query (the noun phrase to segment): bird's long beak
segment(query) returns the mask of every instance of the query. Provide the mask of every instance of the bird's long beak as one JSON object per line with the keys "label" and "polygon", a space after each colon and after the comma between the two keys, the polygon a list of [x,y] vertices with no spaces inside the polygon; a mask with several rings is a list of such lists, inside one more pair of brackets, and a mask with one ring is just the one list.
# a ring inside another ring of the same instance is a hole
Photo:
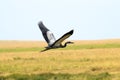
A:
{"label": "bird's long beak", "polygon": [[74,44],[74,42],[71,42],[71,44]]}

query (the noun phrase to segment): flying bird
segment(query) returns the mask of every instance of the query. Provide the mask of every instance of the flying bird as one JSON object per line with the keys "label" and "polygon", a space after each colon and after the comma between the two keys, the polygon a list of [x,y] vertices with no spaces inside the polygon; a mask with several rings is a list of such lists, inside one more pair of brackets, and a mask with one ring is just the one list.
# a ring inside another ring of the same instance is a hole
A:
{"label": "flying bird", "polygon": [[45,49],[41,51],[41,52],[51,49],[59,48],[63,48],[67,46],[67,44],[73,44],[73,42],[69,41],[64,43],[66,44],[62,45],[62,42],[73,34],[74,30],[72,30],[68,32],[58,39],[56,40],[53,34],[49,29],[44,26],[43,22],[40,21],[38,24],[39,27],[42,33],[42,34],[48,45],[49,46],[45,47]]}

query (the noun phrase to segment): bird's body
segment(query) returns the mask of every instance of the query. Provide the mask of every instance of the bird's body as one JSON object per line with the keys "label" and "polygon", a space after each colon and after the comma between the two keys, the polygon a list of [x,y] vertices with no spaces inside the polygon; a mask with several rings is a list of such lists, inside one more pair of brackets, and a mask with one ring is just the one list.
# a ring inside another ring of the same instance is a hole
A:
{"label": "bird's body", "polygon": [[38,22],[40,23],[38,24],[44,38],[48,44],[48,46],[44,48],[46,48],[46,49],[42,51],[50,50],[49,49],[59,48],[63,48],[67,46],[67,44],[69,44],[72,43],[70,44],[74,43],[69,41],[67,42],[63,45],[62,46],[62,42],[73,34],[73,30],[70,31],[65,34],[57,40],[55,38],[53,34],[50,30],[46,28],[42,22]]}

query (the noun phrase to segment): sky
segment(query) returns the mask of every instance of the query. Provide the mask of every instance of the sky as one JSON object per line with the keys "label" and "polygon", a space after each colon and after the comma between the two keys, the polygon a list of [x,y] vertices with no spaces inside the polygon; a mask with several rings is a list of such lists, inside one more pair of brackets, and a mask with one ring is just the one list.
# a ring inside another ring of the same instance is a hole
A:
{"label": "sky", "polygon": [[120,39],[120,0],[0,0],[0,40],[44,40],[40,30],[39,31],[38,22],[41,21],[42,21],[45,26],[52,31],[54,35],[56,38],[57,39],[67,32],[71,30],[72,29],[74,29],[74,34],[67,40],[92,40],[111,39]]}

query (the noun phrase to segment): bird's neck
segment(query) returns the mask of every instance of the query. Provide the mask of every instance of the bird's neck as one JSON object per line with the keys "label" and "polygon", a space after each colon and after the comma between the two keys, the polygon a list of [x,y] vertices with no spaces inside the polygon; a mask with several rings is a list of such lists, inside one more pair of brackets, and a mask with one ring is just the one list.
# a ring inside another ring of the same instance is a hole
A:
{"label": "bird's neck", "polygon": [[68,43],[66,42],[63,46],[62,44],[62,48],[66,47]]}

